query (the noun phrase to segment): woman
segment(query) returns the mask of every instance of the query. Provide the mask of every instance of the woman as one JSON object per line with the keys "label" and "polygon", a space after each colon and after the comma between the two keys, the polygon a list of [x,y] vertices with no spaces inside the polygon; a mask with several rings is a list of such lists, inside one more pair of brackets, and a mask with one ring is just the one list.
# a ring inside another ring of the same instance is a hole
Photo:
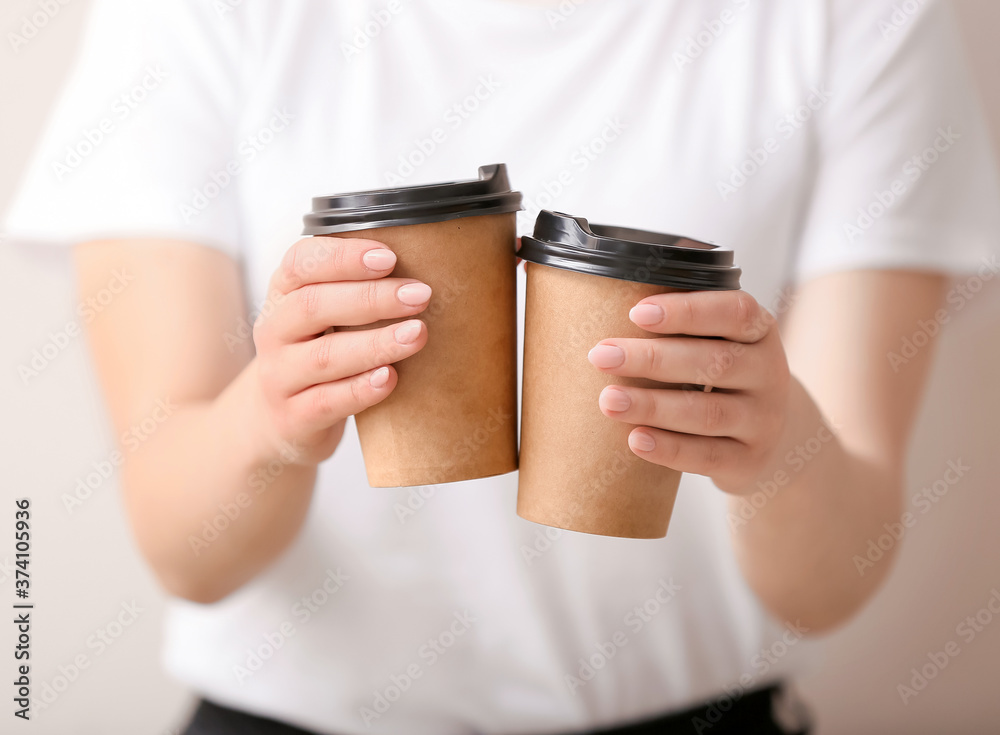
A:
{"label": "woman", "polygon": [[[868,0],[532,3],[509,0],[252,4],[105,0],[96,4],[83,52],[7,224],[13,234],[73,242],[82,297],[100,290],[115,271],[129,274],[129,285],[89,327],[90,344],[115,425],[123,431],[166,402],[172,412],[123,466],[123,490],[137,544],[173,601],[165,645],[167,667],[203,697],[188,733],[804,732],[807,726],[783,684],[807,659],[806,638],[845,622],[876,592],[889,570],[891,553],[868,559],[867,546],[902,514],[903,458],[934,350],[899,353],[903,341],[947,308],[948,276],[989,267],[997,231],[997,179],[948,6],[933,0],[909,8]],[[732,247],[744,272],[742,292],[668,295],[637,303],[631,318],[648,331],[722,339],[657,339],[648,351],[623,338],[593,346],[594,369],[669,383],[709,382],[718,390],[699,395],[666,389],[604,391],[599,406],[609,419],[635,424],[628,447],[641,458],[685,472],[668,538],[638,542],[547,531],[515,517],[516,475],[415,490],[368,489],[350,416],[390,395],[398,380],[393,366],[435,337],[419,317],[436,296],[421,282],[393,277],[394,255],[374,240],[346,240],[326,258],[322,240],[297,238],[309,197],[341,191],[450,180],[504,161],[527,202],[522,232],[543,206],[609,223],[680,233]],[[408,316],[400,328],[324,334],[329,326],[361,325]]]}

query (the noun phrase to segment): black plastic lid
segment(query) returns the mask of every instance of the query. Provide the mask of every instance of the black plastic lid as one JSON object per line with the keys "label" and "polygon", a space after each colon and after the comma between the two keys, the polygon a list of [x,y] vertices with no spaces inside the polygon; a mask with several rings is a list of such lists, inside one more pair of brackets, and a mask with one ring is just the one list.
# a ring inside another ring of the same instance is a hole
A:
{"label": "black plastic lid", "polygon": [[312,198],[312,211],[304,217],[304,235],[320,235],[383,227],[408,225],[442,221],[465,217],[515,212],[521,209],[521,193],[511,191],[505,164],[496,164],[479,167],[479,179],[411,187],[359,192]]}
{"label": "black plastic lid", "polygon": [[734,253],[711,244],[677,236],[616,226],[592,225],[584,218],[543,210],[536,219],[533,237],[523,236],[518,256],[529,262],[588,274],[688,290],[739,290],[741,270],[734,266]]}

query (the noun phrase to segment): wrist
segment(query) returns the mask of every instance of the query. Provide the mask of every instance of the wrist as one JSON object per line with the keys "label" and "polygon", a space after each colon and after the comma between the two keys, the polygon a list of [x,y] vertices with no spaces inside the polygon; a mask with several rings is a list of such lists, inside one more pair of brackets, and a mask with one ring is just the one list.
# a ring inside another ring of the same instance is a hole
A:
{"label": "wrist", "polygon": [[250,470],[275,465],[286,466],[295,465],[314,470],[317,463],[294,442],[284,438],[275,424],[273,415],[259,386],[257,371],[258,362],[255,358],[249,362],[242,372],[237,376],[216,400],[216,408],[223,417],[220,430],[230,432],[236,440],[242,465]]}
{"label": "wrist", "polygon": [[842,453],[837,434],[838,426],[824,417],[818,406],[798,380],[793,377],[790,381],[788,396],[785,404],[783,425],[778,437],[759,470],[735,495],[747,497],[763,491],[771,498],[785,487],[798,484],[819,468],[829,468],[831,458]]}

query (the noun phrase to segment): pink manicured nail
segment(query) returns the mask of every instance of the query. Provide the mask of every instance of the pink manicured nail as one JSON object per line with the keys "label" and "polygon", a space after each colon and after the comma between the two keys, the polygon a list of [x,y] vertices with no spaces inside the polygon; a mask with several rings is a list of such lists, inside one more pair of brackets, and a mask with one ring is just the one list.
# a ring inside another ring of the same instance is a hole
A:
{"label": "pink manicured nail", "polygon": [[588,354],[589,361],[595,366],[601,368],[613,368],[621,366],[625,360],[625,352],[620,348],[613,345],[598,345],[591,350]]}
{"label": "pink manicured nail", "polygon": [[634,432],[630,434],[628,441],[630,447],[635,450],[641,452],[650,452],[654,450],[656,446],[656,442],[652,436],[645,432]]}
{"label": "pink manicured nail", "polygon": [[601,393],[599,399],[599,406],[604,410],[614,412],[622,412],[627,410],[631,405],[631,400],[628,394],[624,391],[615,387],[607,387]]}
{"label": "pink manicured nail", "polygon": [[364,254],[362,259],[364,264],[369,268],[373,270],[379,271],[391,269],[395,264],[397,259],[395,254],[392,251],[385,248],[377,248],[368,251]]}
{"label": "pink manicured nail", "polygon": [[430,299],[432,292],[430,286],[422,283],[410,283],[400,287],[397,292],[397,297],[403,304],[411,306],[417,306],[425,303]]}
{"label": "pink manicured nail", "polygon": [[664,312],[660,306],[653,304],[640,304],[631,309],[629,316],[632,321],[638,325],[652,325],[657,324],[663,320],[664,316]]}
{"label": "pink manicured nail", "polygon": [[394,330],[394,337],[397,343],[405,345],[413,343],[419,336],[421,329],[421,323],[418,321],[410,321],[402,324]]}
{"label": "pink manicured nail", "polygon": [[390,373],[388,367],[381,367],[373,372],[370,377],[370,386],[377,389],[384,387],[389,380]]}

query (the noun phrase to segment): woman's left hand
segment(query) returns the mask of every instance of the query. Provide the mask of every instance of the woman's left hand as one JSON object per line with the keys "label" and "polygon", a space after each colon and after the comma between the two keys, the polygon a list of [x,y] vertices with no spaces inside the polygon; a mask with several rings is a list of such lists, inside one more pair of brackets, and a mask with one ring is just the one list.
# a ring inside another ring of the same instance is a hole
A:
{"label": "woman's left hand", "polygon": [[786,423],[791,377],[775,318],[744,291],[721,291],[717,292],[673,292],[645,298],[630,311],[630,319],[643,330],[672,337],[603,340],[588,353],[592,364],[606,374],[654,380],[660,383],[709,385],[711,393],[670,387],[644,388],[609,386],[600,393],[599,406],[606,416],[636,426],[627,440],[633,453],[645,460],[681,471],[709,476],[722,491],[738,494],[754,490],[754,482],[764,473],[779,446]]}

